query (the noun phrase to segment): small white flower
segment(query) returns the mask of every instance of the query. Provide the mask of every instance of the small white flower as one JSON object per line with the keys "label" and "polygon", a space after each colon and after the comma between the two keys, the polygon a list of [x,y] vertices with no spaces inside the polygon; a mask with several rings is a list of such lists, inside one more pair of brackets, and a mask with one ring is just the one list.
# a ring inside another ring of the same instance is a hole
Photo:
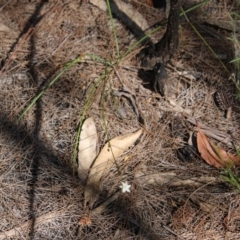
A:
{"label": "small white flower", "polygon": [[119,187],[121,188],[123,193],[127,192],[131,193],[130,192],[131,185],[130,185],[126,182],[121,182],[122,185]]}

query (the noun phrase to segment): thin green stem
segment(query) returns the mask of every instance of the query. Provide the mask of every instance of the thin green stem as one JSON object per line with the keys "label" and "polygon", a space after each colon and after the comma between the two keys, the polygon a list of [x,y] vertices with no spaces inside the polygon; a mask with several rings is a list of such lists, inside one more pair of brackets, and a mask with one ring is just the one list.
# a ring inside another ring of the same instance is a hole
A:
{"label": "thin green stem", "polygon": [[103,65],[107,65],[111,67],[114,67],[114,63],[111,62],[106,60],[107,59],[105,59],[93,54],[87,54],[85,55],[91,58],[91,59],[99,61],[99,62],[105,64]]}
{"label": "thin green stem", "polygon": [[82,129],[83,124],[87,114],[87,111],[90,105],[92,99],[98,87],[102,80],[107,78],[111,72],[112,71],[112,67],[109,71],[108,69],[104,74],[103,73],[94,85],[91,90],[86,102],[84,106],[83,112],[80,117],[78,126],[77,135],[76,135],[74,147],[72,157],[72,166],[73,174],[74,174],[77,168],[77,161],[76,163],[78,147],[80,136]]}
{"label": "thin green stem", "polygon": [[209,2],[211,1],[209,0],[203,0],[205,1],[198,3],[200,4],[197,4],[194,6],[190,8],[185,11],[182,11],[180,14],[180,16],[186,15],[185,14],[190,12],[208,3]]}
{"label": "thin green stem", "polygon": [[[119,165],[118,165],[112,149],[112,148],[109,135],[108,126],[105,113],[106,112],[105,107],[105,94],[103,94],[102,97],[101,101],[102,111],[102,115],[103,123],[105,131],[105,132],[107,136],[108,145],[111,151],[113,159],[117,169],[118,174],[120,175],[118,176],[122,176],[122,175]],[[104,85],[103,93],[105,93],[105,82]]]}
{"label": "thin green stem", "polygon": [[70,68],[75,64],[80,62],[82,61],[82,57],[78,57],[78,58],[71,62],[67,64],[66,65],[63,69],[56,77],[51,80],[49,84],[42,90],[40,92],[37,96],[35,96],[31,102],[27,107],[21,114],[17,119],[16,122],[19,122],[26,113],[26,112],[32,108],[32,107],[44,93],[44,92],[52,86],[60,77],[63,74]]}
{"label": "thin green stem", "polygon": [[116,27],[115,27],[113,18],[111,9],[109,0],[106,1],[109,14],[112,28],[113,33],[115,41],[116,47],[117,57],[118,59],[120,55],[119,48],[118,39],[116,31]]}
{"label": "thin green stem", "polygon": [[221,64],[226,71],[229,72],[227,68],[224,64],[219,58],[215,52],[211,47],[202,36],[192,23],[191,23],[186,15],[186,12],[181,8],[182,11],[187,21],[199,37],[209,49],[216,58],[217,59],[218,59]]}

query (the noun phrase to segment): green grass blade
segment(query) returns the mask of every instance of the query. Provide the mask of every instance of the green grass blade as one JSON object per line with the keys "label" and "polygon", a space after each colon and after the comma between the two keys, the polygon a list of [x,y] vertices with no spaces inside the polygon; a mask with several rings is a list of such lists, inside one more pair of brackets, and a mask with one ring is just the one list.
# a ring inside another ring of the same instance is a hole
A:
{"label": "green grass blade", "polygon": [[59,79],[62,74],[63,74],[70,68],[75,64],[81,62],[81,57],[78,57],[78,58],[71,62],[67,64],[59,74],[51,80],[49,84],[41,91],[40,92],[37,96],[35,96],[31,102],[21,114],[17,119],[16,122],[19,122],[26,113],[28,111],[32,108],[32,107],[39,99],[44,93],[47,89],[48,89]]}
{"label": "green grass blade", "polygon": [[218,59],[221,64],[226,71],[229,72],[227,68],[224,64],[219,58],[212,48],[211,47],[202,36],[192,23],[191,23],[186,15],[186,13],[182,8],[182,11],[187,21],[198,36],[204,43],[216,58],[217,59]]}
{"label": "green grass blade", "polygon": [[111,67],[114,67],[114,63],[111,62],[106,60],[106,59],[100,57],[94,54],[87,54],[85,55],[91,58],[91,59],[96,60],[99,62],[105,64],[103,65],[107,65]]}
{"label": "green grass blade", "polygon": [[96,82],[92,88],[85,104],[84,107],[83,111],[80,117],[78,127],[76,136],[74,146],[72,157],[72,166],[73,174],[74,174],[77,168],[77,163],[76,158],[77,160],[78,147],[80,136],[82,129],[83,124],[87,114],[87,110],[88,110],[92,99],[98,87],[102,80],[106,79],[109,75],[113,69],[112,67],[109,71],[108,69],[104,74],[103,73],[100,77]]}
{"label": "green grass blade", "polygon": [[109,14],[110,17],[111,25],[114,37],[116,46],[117,57],[118,59],[120,55],[119,48],[118,39],[116,31],[116,27],[115,27],[113,18],[111,9],[109,0],[106,1]]}

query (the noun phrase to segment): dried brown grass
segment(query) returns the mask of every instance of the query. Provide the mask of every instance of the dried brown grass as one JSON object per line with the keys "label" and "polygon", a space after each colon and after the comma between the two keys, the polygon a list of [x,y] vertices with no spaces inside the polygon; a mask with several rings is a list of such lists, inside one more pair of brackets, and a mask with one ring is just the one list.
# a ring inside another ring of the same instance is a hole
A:
{"label": "dried brown grass", "polygon": [[[145,121],[145,133],[138,144],[128,152],[118,161],[121,172],[132,185],[132,192],[127,195],[120,194],[100,215],[91,215],[92,209],[84,209],[83,202],[84,185],[71,173],[71,158],[77,125],[85,103],[87,87],[104,72],[105,67],[92,61],[76,65],[63,75],[55,85],[45,93],[41,99],[24,117],[18,125],[14,122],[38,91],[56,74],[63,64],[72,60],[82,53],[93,53],[107,59],[111,59],[115,56],[114,41],[107,14],[88,4],[80,4],[76,1],[51,1],[47,3],[39,1],[10,1],[0,10],[0,22],[8,27],[7,31],[0,31],[0,58],[3,64],[5,59],[10,59],[1,76],[0,87],[1,118],[0,125],[0,217],[0,239],[25,239],[30,237],[39,239],[178,239],[239,239],[239,210],[240,202],[239,195],[230,185],[215,183],[206,183],[200,187],[186,185],[174,186],[170,183],[159,186],[139,184],[136,177],[141,168],[145,174],[175,172],[180,179],[205,176],[219,176],[219,171],[210,167],[200,159],[194,159],[190,162],[181,162],[176,156],[176,149],[182,145],[172,136],[169,125],[176,114],[159,95],[144,87],[142,80],[137,75],[139,65],[133,53],[126,58],[108,80],[114,90],[125,86],[135,95],[137,104]],[[181,24],[180,49],[173,61],[178,68],[168,69],[169,75],[179,79],[184,79],[176,72],[181,68],[199,79],[191,81],[190,87],[178,97],[177,102],[182,102],[182,107],[189,109],[195,119],[211,127],[233,135],[239,140],[239,115],[233,113],[232,119],[226,119],[223,112],[217,109],[211,97],[217,84],[224,83],[227,78],[226,72],[184,20]],[[119,99],[115,97],[115,104],[109,95],[105,101],[105,117],[108,123],[108,133],[110,138],[136,130],[140,125],[129,101],[124,98]],[[117,170],[114,166],[102,180],[103,190],[98,200],[91,203],[92,208],[97,207],[118,191],[121,179],[117,174]],[[107,140],[101,113],[102,106],[98,105],[102,89],[101,88],[87,114],[95,119],[99,136],[99,147],[103,146]],[[134,43],[134,37],[115,19],[119,36],[120,52],[126,51],[130,41]],[[164,12],[139,5],[135,2],[139,11],[144,15],[151,25],[159,18],[160,12],[164,16]],[[77,224],[85,214],[90,215],[92,224],[87,227],[82,227]],[[120,119],[116,112],[116,106],[124,106],[127,118]],[[37,18],[28,19],[35,14],[44,16],[41,20],[34,23]],[[161,35],[163,30],[152,37],[156,41]],[[11,237],[3,236],[11,231]],[[220,45],[222,51],[226,46]],[[189,125],[190,130],[195,126]],[[206,205],[211,207],[206,210]]]}

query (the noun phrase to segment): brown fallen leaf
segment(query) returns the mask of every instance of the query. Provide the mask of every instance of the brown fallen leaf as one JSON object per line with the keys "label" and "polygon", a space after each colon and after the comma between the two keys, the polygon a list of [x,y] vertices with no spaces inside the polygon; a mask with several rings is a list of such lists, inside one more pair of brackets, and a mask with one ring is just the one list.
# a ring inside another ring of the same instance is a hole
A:
{"label": "brown fallen leaf", "polygon": [[210,165],[211,165],[217,168],[222,168],[226,167],[230,164],[232,163],[235,165],[240,164],[240,160],[239,156],[226,152],[224,149],[219,148],[209,141],[209,140],[206,136],[201,130],[198,124],[197,125],[198,129],[197,138],[197,146],[202,158]]}
{"label": "brown fallen leaf", "polygon": [[86,215],[84,216],[79,220],[78,224],[81,226],[85,227],[86,226],[90,226],[92,222],[89,216]]}
{"label": "brown fallen leaf", "polygon": [[145,0],[146,4],[149,6],[153,7],[153,0]]}
{"label": "brown fallen leaf", "polygon": [[237,165],[240,164],[240,156],[231,154],[231,153],[225,151],[225,150],[214,145],[214,143],[210,142],[210,143],[215,151],[216,151],[217,154],[222,161],[224,161],[225,165],[226,166],[230,164],[231,163],[233,163],[233,165]]}

